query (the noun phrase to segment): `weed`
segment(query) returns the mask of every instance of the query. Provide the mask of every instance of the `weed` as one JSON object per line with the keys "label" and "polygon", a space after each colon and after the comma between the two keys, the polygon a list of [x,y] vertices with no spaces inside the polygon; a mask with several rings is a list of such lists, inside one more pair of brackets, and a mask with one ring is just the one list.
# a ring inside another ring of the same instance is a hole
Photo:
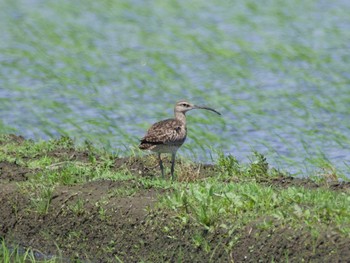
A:
{"label": "weed", "polygon": [[[249,166],[245,166],[239,163],[235,157],[231,155],[226,156],[225,157],[223,153],[219,153],[219,158],[217,164],[221,170],[222,175],[225,177],[230,176],[234,176],[237,178],[252,177],[257,178],[269,176],[269,166],[265,156],[255,151],[254,150],[252,158],[251,156]],[[280,174],[273,170],[271,174],[272,175]]]}
{"label": "weed", "polygon": [[202,248],[208,253],[210,251],[210,247],[208,242],[205,237],[201,234],[200,233],[196,233],[192,238],[192,240],[194,244],[194,246],[198,248]]}
{"label": "weed", "polygon": [[250,167],[249,167],[247,172],[250,176],[254,177],[258,177],[267,176],[268,174],[269,165],[268,164],[265,156],[255,151],[253,153],[253,157],[251,160]]}
{"label": "weed", "polygon": [[42,214],[44,215],[48,213],[51,202],[53,196],[54,186],[41,184],[42,185],[35,185],[31,184],[29,187],[31,190],[31,203],[34,209],[37,213]]}
{"label": "weed", "polygon": [[27,164],[28,168],[35,169],[41,168],[44,167],[49,166],[56,161],[52,158],[46,155],[44,155],[44,156],[39,159],[38,159],[31,161]]}
{"label": "weed", "polygon": [[116,188],[109,192],[108,195],[110,197],[131,197],[137,193],[138,188]]}
{"label": "weed", "polygon": [[84,208],[85,202],[82,198],[78,198],[74,204],[69,205],[70,210],[75,214],[78,216],[82,215],[83,213],[84,215],[85,210]]}
{"label": "weed", "polygon": [[102,200],[97,202],[96,201],[95,205],[98,209],[98,212],[100,220],[106,220],[107,218],[107,209],[105,207],[108,203],[108,201],[106,200]]}
{"label": "weed", "polygon": [[28,248],[22,248],[17,245],[13,246],[6,244],[5,240],[1,240],[0,251],[0,256],[1,262],[6,263],[13,263],[11,262],[22,263],[29,262],[34,263],[38,262],[43,263],[50,263],[61,262],[58,258],[54,257],[51,257],[47,259],[43,254],[39,253]]}
{"label": "weed", "polygon": [[238,161],[235,157],[231,155],[226,156],[225,157],[223,153],[219,153],[219,157],[217,163],[217,165],[221,168],[221,172],[229,176],[235,176],[240,177],[243,173],[242,167],[241,166]]}
{"label": "weed", "polygon": [[[301,222],[313,228],[318,224],[323,223],[327,225],[331,223],[339,227],[349,222],[350,206],[350,200],[346,195],[342,196],[325,189],[309,190],[302,188],[292,187],[285,189],[276,189],[251,182],[236,184],[228,183],[230,184],[209,183],[189,185],[188,189],[176,188],[173,194],[162,200],[164,204],[178,213],[179,217],[186,216],[192,218],[196,222],[209,230],[213,227],[218,227],[224,223],[229,229],[231,224],[239,225],[241,224],[245,225],[253,219],[257,219],[261,216],[275,218],[283,222],[296,223]],[[273,227],[271,223],[263,225],[263,227]]]}

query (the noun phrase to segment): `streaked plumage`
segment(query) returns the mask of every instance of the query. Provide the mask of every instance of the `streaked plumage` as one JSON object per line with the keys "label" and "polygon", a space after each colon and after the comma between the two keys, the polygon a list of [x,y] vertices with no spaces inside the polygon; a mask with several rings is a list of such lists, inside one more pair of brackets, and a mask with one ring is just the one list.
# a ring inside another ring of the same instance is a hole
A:
{"label": "streaked plumage", "polygon": [[157,152],[165,153],[169,153],[173,152],[175,148],[179,148],[184,142],[186,138],[186,125],[182,122],[176,119],[167,119],[162,121],[158,122],[151,126],[147,133],[141,140],[140,149],[145,150],[151,150]]}
{"label": "streaked plumage", "polygon": [[161,157],[161,153],[172,153],[172,158],[171,175],[174,180],[174,174],[175,156],[177,151],[185,141],[187,136],[186,119],[185,113],[190,110],[195,109],[204,109],[212,111],[220,115],[220,113],[211,108],[204,106],[197,106],[183,100],[176,103],[174,110],[175,118],[171,119],[167,119],[156,123],[152,125],[149,129],[147,133],[141,140],[139,147],[142,150],[150,150],[158,153],[160,169],[163,177],[164,177],[164,171],[162,162]]}

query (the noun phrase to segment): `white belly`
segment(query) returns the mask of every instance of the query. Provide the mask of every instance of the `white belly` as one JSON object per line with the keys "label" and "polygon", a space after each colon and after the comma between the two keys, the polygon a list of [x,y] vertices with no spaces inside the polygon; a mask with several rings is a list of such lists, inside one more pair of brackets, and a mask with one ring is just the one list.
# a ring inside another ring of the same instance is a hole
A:
{"label": "white belly", "polygon": [[156,145],[153,149],[152,147],[151,151],[159,153],[175,153],[179,148],[182,144],[180,145],[172,145],[168,144],[170,145]]}

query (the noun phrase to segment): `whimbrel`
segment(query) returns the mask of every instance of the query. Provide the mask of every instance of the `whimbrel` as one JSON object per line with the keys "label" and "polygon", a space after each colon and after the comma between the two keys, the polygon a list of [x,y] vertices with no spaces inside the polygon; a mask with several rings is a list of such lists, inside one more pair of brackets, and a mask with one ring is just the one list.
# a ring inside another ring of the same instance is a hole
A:
{"label": "whimbrel", "polygon": [[195,109],[203,109],[215,112],[219,115],[222,115],[214,109],[204,106],[198,106],[190,103],[184,100],[183,100],[176,103],[174,110],[175,118],[167,119],[156,123],[152,125],[149,129],[147,133],[141,140],[139,147],[142,150],[150,150],[154,152],[158,153],[159,164],[161,171],[162,176],[164,179],[164,170],[162,161],[161,157],[161,153],[171,153],[172,155],[171,176],[174,181],[174,175],[175,157],[177,151],[185,141],[187,136],[186,119],[185,112]]}

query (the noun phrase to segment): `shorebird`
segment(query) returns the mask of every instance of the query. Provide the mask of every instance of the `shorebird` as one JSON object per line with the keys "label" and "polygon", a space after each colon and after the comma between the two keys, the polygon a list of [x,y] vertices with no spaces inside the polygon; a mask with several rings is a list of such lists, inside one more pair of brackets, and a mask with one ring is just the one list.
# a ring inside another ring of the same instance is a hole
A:
{"label": "shorebird", "polygon": [[213,109],[206,106],[198,106],[190,103],[184,100],[176,102],[174,109],[175,118],[167,119],[156,123],[151,126],[147,132],[147,133],[141,140],[139,147],[142,150],[149,150],[158,153],[159,165],[163,179],[164,177],[164,170],[163,163],[161,157],[161,153],[171,153],[172,157],[171,174],[172,179],[174,180],[174,176],[175,158],[177,151],[182,145],[185,142],[187,134],[186,121],[186,112],[195,109],[202,109],[211,111],[221,115],[219,112]]}

